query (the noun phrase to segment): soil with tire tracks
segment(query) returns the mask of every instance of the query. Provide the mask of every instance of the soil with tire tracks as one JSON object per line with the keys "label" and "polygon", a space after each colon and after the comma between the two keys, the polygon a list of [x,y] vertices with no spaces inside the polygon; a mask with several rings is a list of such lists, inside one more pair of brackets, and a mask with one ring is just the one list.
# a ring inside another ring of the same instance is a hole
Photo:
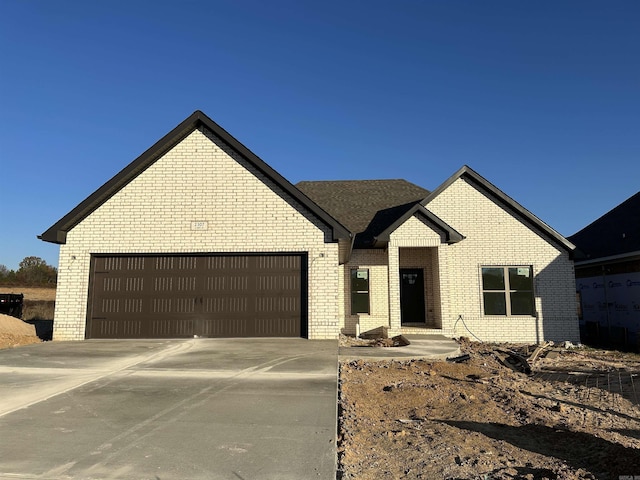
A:
{"label": "soil with tire tracks", "polygon": [[612,480],[640,474],[640,355],[584,349],[553,348],[532,363],[533,373],[527,375],[505,363],[502,352],[520,352],[524,357],[535,348],[518,345],[493,345],[461,341],[461,351],[471,356],[467,362],[427,361],[418,360],[377,362],[355,361],[340,364],[339,436],[339,478],[368,480],[401,479],[589,479]]}

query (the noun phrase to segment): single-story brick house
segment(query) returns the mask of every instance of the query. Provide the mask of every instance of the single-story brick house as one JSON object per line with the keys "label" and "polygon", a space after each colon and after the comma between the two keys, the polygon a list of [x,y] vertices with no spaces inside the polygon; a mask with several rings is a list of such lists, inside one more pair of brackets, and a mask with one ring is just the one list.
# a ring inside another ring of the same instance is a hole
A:
{"label": "single-story brick house", "polygon": [[198,110],[41,235],[42,240],[60,244],[59,271],[53,339],[275,336],[329,338],[386,327],[389,333],[437,333],[449,336],[474,335],[482,340],[505,341],[579,340],[571,243],[466,165],[432,192],[403,180],[304,182],[294,186],[203,113]]}

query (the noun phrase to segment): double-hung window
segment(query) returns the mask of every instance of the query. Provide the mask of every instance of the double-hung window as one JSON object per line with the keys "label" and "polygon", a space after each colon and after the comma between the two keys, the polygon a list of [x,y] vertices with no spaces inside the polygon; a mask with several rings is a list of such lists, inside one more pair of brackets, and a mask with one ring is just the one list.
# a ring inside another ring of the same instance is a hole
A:
{"label": "double-hung window", "polygon": [[485,315],[509,316],[516,315],[535,315],[535,311],[532,266],[487,266],[481,268],[482,274],[482,287],[484,311]]}
{"label": "double-hung window", "polygon": [[370,314],[369,288],[369,269],[351,269],[351,314],[357,314],[359,313]]}

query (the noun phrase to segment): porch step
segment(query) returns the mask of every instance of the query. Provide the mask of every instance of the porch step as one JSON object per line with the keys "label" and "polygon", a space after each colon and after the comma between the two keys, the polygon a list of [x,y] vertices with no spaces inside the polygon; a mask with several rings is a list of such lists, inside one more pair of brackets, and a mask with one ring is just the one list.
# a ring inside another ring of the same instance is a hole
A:
{"label": "porch step", "polygon": [[404,335],[445,335],[445,331],[443,329],[435,328],[424,327],[410,326],[402,326],[400,332]]}

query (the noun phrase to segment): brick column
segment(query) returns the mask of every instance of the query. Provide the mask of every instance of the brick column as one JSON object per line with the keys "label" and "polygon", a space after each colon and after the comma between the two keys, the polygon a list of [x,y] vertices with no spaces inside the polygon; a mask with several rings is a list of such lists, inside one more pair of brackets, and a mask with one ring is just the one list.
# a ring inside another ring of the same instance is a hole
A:
{"label": "brick column", "polygon": [[395,335],[400,334],[401,324],[400,295],[399,264],[399,247],[390,244],[388,247],[388,272],[389,278],[388,282],[389,288],[389,335]]}

